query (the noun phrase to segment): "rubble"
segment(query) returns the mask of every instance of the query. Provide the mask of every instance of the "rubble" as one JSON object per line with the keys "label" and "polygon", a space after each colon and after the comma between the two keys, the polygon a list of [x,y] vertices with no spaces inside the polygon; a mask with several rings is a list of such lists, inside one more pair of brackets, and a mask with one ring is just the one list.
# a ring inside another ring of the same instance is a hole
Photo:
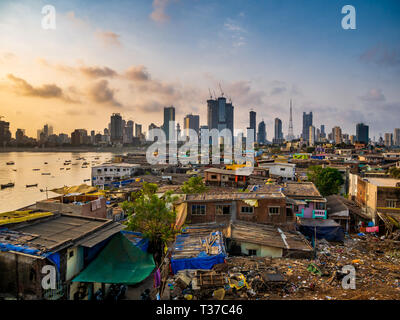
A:
{"label": "rubble", "polygon": [[[235,300],[277,300],[284,299],[307,300],[394,299],[400,299],[400,249],[399,242],[388,239],[381,239],[373,235],[361,236],[346,236],[344,243],[330,243],[323,240],[317,242],[317,251],[315,260],[283,258],[268,258],[240,256],[236,257],[227,257],[224,263],[215,265],[212,270],[183,270],[176,274],[171,280],[177,287],[175,299],[185,299],[185,295],[191,295],[192,299]],[[356,289],[346,289],[342,287],[342,281],[348,273],[342,268],[349,265],[354,266],[356,274]],[[184,289],[180,284],[187,283],[190,278],[190,282]]]}

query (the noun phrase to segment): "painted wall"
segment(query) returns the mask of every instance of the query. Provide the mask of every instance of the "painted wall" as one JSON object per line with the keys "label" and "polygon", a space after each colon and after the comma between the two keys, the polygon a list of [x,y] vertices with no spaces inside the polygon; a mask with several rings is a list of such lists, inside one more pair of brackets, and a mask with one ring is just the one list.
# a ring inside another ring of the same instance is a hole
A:
{"label": "painted wall", "polygon": [[[83,269],[84,263],[84,259],[83,248],[79,246],[80,247],[74,247],[67,250],[67,260],[66,279],[67,281],[72,279],[73,278]],[[73,256],[71,258],[70,256],[70,252],[73,252]]]}
{"label": "painted wall", "polygon": [[248,254],[248,250],[257,250],[257,256],[260,257],[268,257],[277,258],[282,257],[283,251],[281,248],[272,247],[255,244],[243,242],[240,244],[241,248],[241,252],[244,254]]}

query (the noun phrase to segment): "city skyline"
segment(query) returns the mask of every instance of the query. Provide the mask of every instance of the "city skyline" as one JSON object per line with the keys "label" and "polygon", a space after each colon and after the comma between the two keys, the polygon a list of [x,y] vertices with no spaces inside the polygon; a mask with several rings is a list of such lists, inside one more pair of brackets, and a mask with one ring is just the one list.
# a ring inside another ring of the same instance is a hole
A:
{"label": "city skyline", "polygon": [[287,1],[243,4],[239,1],[231,1],[229,7],[222,3],[171,1],[161,8],[152,5],[151,1],[135,1],[134,6],[122,1],[124,9],[117,3],[98,1],[96,5],[88,3],[52,1],[57,13],[57,30],[42,30],[41,25],[41,9],[47,3],[38,0],[34,5],[28,1],[4,1],[0,4],[1,36],[4,40],[0,45],[0,114],[10,122],[13,134],[18,128],[25,128],[27,135],[35,137],[37,128],[44,123],[51,123],[58,132],[71,132],[77,127],[93,128],[96,132],[102,131],[110,113],[118,112],[146,127],[153,122],[161,124],[163,106],[174,105],[179,121],[189,113],[200,115],[200,125],[206,124],[208,87],[220,94],[220,83],[226,97],[232,98],[235,109],[234,127],[244,129],[248,126],[248,113],[251,108],[266,122],[267,136],[274,137],[274,118],[282,118],[284,135],[288,125],[289,101],[293,98],[293,126],[296,137],[300,132],[302,124],[301,113],[312,110],[315,115],[314,123],[322,123],[331,128],[340,123],[343,132],[355,134],[354,124],[362,122],[370,126],[370,137],[378,136],[396,127],[400,114],[400,96],[396,84],[399,79],[400,53],[397,45],[400,4],[393,1],[352,1],[357,13],[357,30],[342,30],[340,23],[342,2],[323,4],[315,0],[293,5]]}

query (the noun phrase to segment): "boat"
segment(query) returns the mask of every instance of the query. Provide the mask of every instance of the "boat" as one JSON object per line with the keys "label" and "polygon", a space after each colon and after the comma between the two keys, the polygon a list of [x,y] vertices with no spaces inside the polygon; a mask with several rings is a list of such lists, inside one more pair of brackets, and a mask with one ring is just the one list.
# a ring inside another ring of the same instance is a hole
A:
{"label": "boat", "polygon": [[97,160],[100,158],[98,157],[93,158],[96,160]]}
{"label": "boat", "polygon": [[0,185],[1,189],[12,187],[14,187],[14,183],[10,182],[11,183],[3,184]]}
{"label": "boat", "polygon": [[64,170],[64,168],[60,168],[60,170]]}
{"label": "boat", "polygon": [[48,162],[44,162],[44,164],[48,164]]}
{"label": "boat", "polygon": [[89,165],[89,163],[87,162],[83,162],[82,165]]}
{"label": "boat", "polygon": [[39,185],[37,183],[35,184],[26,185],[26,188],[32,187],[36,187]]}
{"label": "boat", "polygon": [[13,171],[17,171],[17,169],[13,169]]}
{"label": "boat", "polygon": [[90,181],[90,179],[85,179],[82,181],[86,182]]}
{"label": "boat", "polygon": [[12,161],[10,161],[5,163],[8,165],[12,165],[16,164]]}
{"label": "boat", "polygon": [[80,168],[87,168],[87,166],[83,166]]}
{"label": "boat", "polygon": [[34,168],[36,169],[31,169],[34,171],[40,171],[40,169]]}
{"label": "boat", "polygon": [[51,175],[51,173],[40,173],[43,175]]}
{"label": "boat", "polygon": [[72,168],[66,168],[66,170],[70,170]]}

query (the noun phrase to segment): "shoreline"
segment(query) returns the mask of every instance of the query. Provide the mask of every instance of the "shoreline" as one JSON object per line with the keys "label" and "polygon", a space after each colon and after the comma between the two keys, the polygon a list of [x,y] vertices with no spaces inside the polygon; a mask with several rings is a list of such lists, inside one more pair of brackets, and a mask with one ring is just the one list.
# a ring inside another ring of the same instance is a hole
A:
{"label": "shoreline", "polygon": [[94,148],[86,147],[82,148],[78,148],[74,147],[68,148],[63,147],[63,148],[26,148],[8,147],[5,148],[0,148],[0,153],[23,152],[35,152],[40,153],[40,152],[44,153],[49,152],[57,152],[64,153],[64,152],[81,153],[85,152],[111,153],[136,152],[141,151],[145,152],[147,147],[120,147]]}

